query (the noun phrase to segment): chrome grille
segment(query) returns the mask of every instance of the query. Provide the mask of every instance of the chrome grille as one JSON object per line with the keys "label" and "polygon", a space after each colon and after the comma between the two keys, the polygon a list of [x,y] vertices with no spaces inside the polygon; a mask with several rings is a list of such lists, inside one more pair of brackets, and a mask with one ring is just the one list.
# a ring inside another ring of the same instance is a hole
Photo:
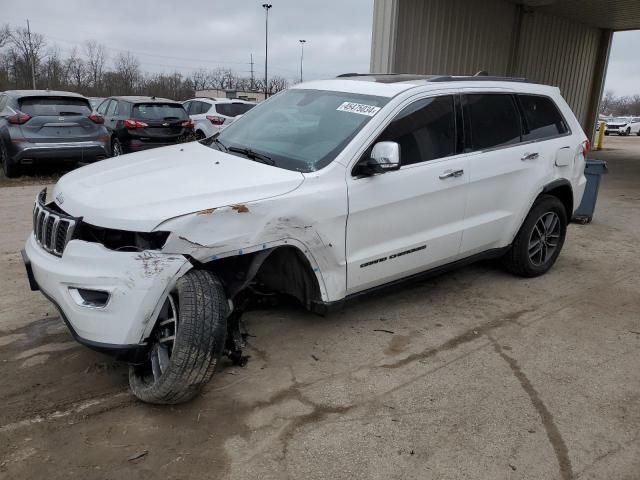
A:
{"label": "chrome grille", "polygon": [[79,219],[56,211],[46,206],[46,188],[38,196],[35,203],[33,213],[33,232],[36,240],[40,246],[50,253],[61,257],[67,244],[71,239]]}

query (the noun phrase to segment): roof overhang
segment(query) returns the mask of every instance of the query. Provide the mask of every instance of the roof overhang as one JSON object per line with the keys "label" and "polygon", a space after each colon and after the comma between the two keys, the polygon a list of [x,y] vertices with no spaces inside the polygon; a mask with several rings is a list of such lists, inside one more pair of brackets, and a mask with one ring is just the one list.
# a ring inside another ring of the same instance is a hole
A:
{"label": "roof overhang", "polygon": [[590,25],[595,27],[617,31],[640,29],[640,0],[521,0],[509,0],[514,3],[523,5],[544,13],[568,19],[578,23]]}

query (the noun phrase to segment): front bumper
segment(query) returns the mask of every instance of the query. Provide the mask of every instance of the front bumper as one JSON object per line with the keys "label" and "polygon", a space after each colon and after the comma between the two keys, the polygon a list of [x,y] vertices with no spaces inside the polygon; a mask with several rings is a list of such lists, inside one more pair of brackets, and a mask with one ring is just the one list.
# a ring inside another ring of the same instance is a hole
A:
{"label": "front bumper", "polygon": [[13,157],[13,161],[17,163],[24,163],[28,164],[46,161],[65,160],[87,162],[92,162],[109,157],[109,142],[95,141],[82,141],[80,142],[33,143],[27,142],[14,142],[13,146],[15,151]]}
{"label": "front bumper", "polygon": [[[52,255],[39,246],[32,233],[27,241],[23,255],[32,287],[38,288],[57,307],[76,340],[92,348],[119,356],[129,360],[145,349],[144,339],[148,336],[166,295],[175,284],[176,280],[192,267],[184,256],[149,251],[141,252],[118,252],[107,249],[100,244],[74,240],[68,242],[62,257]],[[110,297],[105,306],[99,308],[79,304],[71,293],[70,287],[108,292]]]}

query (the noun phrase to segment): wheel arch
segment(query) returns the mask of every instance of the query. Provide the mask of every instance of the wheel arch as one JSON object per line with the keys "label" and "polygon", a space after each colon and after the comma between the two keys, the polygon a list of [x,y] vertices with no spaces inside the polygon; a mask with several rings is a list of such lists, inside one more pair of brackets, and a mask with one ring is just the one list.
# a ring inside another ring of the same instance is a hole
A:
{"label": "wheel arch", "polygon": [[567,216],[567,221],[570,221],[574,210],[574,203],[573,190],[570,182],[566,179],[558,179],[546,185],[542,190],[541,194],[551,195],[557,197],[564,205]]}
{"label": "wheel arch", "polygon": [[220,277],[223,282],[228,298],[232,300],[248,288],[250,284],[255,281],[273,291],[294,297],[309,310],[314,310],[317,305],[323,304],[321,282],[309,258],[301,249],[294,245],[280,245],[250,253],[214,259],[204,263],[193,260],[195,267],[211,271]]}

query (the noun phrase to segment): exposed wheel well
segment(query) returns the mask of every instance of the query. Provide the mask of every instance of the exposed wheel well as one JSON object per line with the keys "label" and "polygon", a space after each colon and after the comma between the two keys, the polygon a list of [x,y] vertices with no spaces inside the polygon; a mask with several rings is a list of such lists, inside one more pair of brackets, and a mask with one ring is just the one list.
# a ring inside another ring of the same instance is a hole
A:
{"label": "exposed wheel well", "polygon": [[249,254],[214,260],[197,266],[216,273],[222,280],[227,294],[231,299],[243,291],[252,283],[258,284],[271,291],[292,296],[302,303],[307,309],[311,309],[315,303],[322,301],[318,281],[309,262],[303,253],[297,248],[293,246],[282,246]]}
{"label": "exposed wheel well", "polygon": [[569,221],[573,213],[573,194],[572,189],[568,181],[561,181],[557,182],[550,184],[543,190],[543,194],[551,195],[557,197],[564,205],[567,217]]}

